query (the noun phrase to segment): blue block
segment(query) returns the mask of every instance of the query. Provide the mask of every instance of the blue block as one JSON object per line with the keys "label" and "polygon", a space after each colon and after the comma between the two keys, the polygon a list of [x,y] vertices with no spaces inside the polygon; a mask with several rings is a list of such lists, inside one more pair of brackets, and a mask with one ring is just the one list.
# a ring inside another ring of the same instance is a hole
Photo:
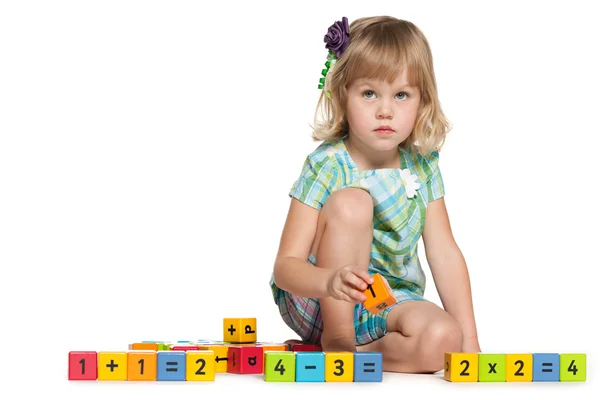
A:
{"label": "blue block", "polygon": [[184,351],[157,351],[157,381],[186,381],[186,356]]}
{"label": "blue block", "polygon": [[325,352],[295,352],[296,364],[296,382],[325,382]]}
{"label": "blue block", "polygon": [[356,352],[354,355],[354,382],[382,382],[382,353],[376,352]]}
{"label": "blue block", "polygon": [[551,382],[559,381],[560,365],[560,355],[556,353],[533,353],[533,381],[553,381]]}

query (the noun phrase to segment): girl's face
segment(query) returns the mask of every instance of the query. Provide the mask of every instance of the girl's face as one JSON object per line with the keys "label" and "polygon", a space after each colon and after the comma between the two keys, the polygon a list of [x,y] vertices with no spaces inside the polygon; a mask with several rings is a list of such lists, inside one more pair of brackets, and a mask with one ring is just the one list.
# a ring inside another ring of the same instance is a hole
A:
{"label": "girl's face", "polygon": [[[406,77],[406,71],[390,85],[385,81],[361,79],[355,81],[347,89],[347,117],[352,138],[359,141],[365,146],[373,150],[397,150],[397,146],[405,140],[412,132],[420,102],[420,92],[418,88],[409,86]],[[381,130],[380,127],[389,127],[389,130]]]}

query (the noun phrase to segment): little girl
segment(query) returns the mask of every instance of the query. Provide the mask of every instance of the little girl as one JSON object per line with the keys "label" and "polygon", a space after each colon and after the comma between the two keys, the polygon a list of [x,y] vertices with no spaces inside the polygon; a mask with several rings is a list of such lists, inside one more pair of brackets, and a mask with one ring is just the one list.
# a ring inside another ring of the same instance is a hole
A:
{"label": "little girl", "polygon": [[[346,17],[331,26],[324,38],[329,53],[319,86],[322,91],[317,107],[325,112],[321,122],[316,112],[313,139],[322,142],[305,160],[301,173],[290,190],[291,202],[274,265],[271,287],[283,320],[304,342],[320,344],[323,351],[374,351],[383,353],[383,371],[430,373],[442,370],[445,352],[480,352],[473,310],[468,272],[463,256],[452,235],[444,200],[445,189],[438,163],[439,153],[449,128],[439,103],[430,47],[422,32],[410,22],[384,16],[354,20],[350,26]],[[386,278],[397,302],[374,316],[363,307],[364,293],[375,272]],[[425,277],[419,261],[417,243],[422,234],[427,259],[444,309],[424,299]]]}

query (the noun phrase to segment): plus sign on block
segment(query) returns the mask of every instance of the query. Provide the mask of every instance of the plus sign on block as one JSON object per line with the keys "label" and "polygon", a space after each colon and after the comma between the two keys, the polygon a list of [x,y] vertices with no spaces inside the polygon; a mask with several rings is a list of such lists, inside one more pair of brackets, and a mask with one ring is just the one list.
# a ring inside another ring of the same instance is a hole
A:
{"label": "plus sign on block", "polygon": [[223,318],[223,341],[231,343],[255,343],[257,340],[257,323],[256,318]]}

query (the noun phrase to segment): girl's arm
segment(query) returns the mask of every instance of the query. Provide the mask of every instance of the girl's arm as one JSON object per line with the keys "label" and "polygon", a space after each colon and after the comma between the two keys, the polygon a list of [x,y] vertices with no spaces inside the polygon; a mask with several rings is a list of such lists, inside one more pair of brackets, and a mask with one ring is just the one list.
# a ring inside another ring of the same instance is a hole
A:
{"label": "girl's arm", "polygon": [[457,320],[463,331],[463,352],[480,352],[478,337],[474,314],[471,290],[470,280],[465,260],[453,236],[443,196],[442,198],[429,202],[423,234],[426,256],[436,287],[445,310]]}
{"label": "girl's arm", "polygon": [[274,279],[277,286],[282,289],[299,296],[314,298],[322,298],[327,297],[327,284],[334,271],[330,269],[316,267],[306,261],[315,237],[319,215],[319,211],[297,200],[292,198],[286,221],[283,230],[277,255],[274,266]]}

